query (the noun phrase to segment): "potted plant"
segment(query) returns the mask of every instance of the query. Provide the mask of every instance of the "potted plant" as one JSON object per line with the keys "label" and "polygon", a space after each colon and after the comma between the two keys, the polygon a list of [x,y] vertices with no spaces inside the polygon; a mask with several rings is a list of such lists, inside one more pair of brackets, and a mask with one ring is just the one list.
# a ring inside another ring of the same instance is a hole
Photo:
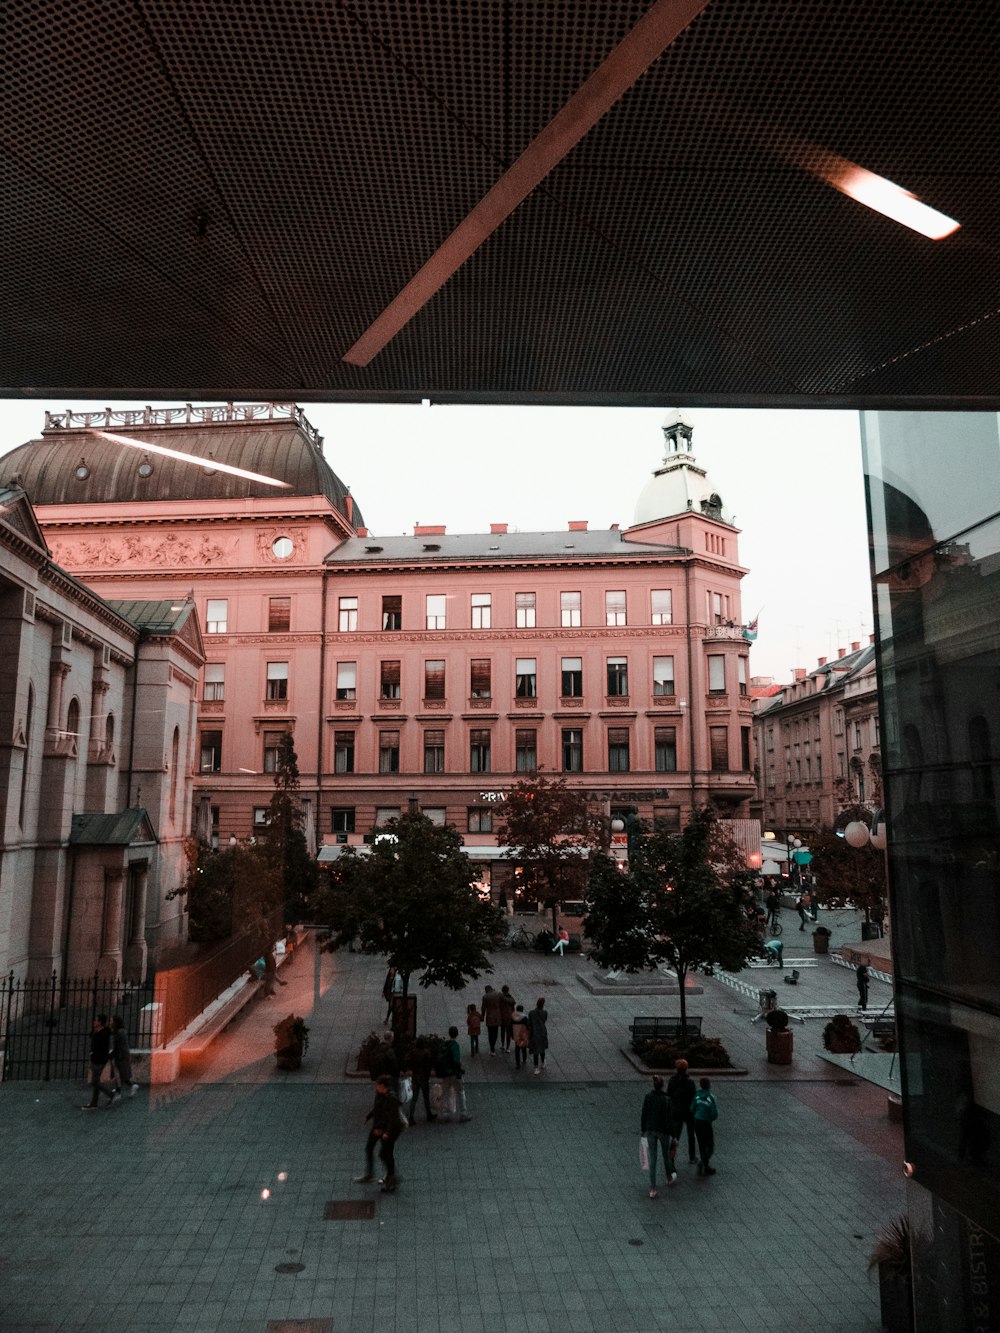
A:
{"label": "potted plant", "polygon": [[302,1056],[308,1045],[308,1029],[303,1018],[297,1016],[293,1013],[280,1020],[273,1028],[275,1036],[275,1054],[278,1067],[284,1069],[298,1069],[301,1065]]}
{"label": "potted plant", "polygon": [[834,1054],[854,1054],[861,1048],[861,1032],[846,1014],[837,1014],[825,1027],[823,1033],[823,1043],[827,1051]]}
{"label": "potted plant", "polygon": [[768,1063],[784,1065],[791,1064],[793,1052],[793,1034],[789,1027],[789,1015],[782,1009],[774,1009],[765,1014],[765,1022],[767,1026],[766,1041],[767,1057]]}
{"label": "potted plant", "polygon": [[359,1072],[370,1071],[372,1058],[381,1048],[383,1044],[382,1032],[373,1030],[366,1036],[359,1049],[357,1059],[356,1068]]}
{"label": "potted plant", "polygon": [[878,1235],[869,1257],[868,1271],[870,1277],[873,1270],[877,1270],[879,1279],[881,1322],[887,1333],[913,1333],[914,1321],[912,1282],[911,1230],[908,1216],[904,1213],[885,1226]]}
{"label": "potted plant", "polygon": [[812,934],[814,952],[818,954],[826,954],[829,950],[829,942],[831,931],[826,926],[817,926]]}

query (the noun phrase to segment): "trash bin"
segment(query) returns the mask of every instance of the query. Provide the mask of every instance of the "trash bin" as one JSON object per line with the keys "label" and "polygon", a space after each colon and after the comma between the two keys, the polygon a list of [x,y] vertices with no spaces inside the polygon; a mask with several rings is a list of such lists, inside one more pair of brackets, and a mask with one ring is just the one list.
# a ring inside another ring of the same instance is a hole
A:
{"label": "trash bin", "polygon": [[861,937],[862,941],[870,941],[879,938],[879,932],[877,924],[873,922],[861,922]]}

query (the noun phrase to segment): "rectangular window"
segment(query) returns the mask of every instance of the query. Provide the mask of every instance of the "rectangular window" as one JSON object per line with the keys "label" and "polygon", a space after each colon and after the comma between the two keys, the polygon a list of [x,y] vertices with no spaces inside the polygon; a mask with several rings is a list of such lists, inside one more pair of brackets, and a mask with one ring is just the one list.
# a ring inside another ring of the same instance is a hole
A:
{"label": "rectangular window", "polygon": [[655,771],[660,772],[673,772],[677,770],[677,758],[676,727],[655,727],[654,732],[654,751]]}
{"label": "rectangular window", "polygon": [[608,728],[608,769],[612,772],[628,772],[630,767],[629,760],[629,733],[627,729],[621,728]]}
{"label": "rectangular window", "polygon": [[268,820],[268,807],[254,807],[253,812],[253,824],[254,828],[263,828],[267,826]]}
{"label": "rectangular window", "polygon": [[206,613],[206,633],[211,634],[222,634],[227,633],[228,619],[228,599],[208,599]]}
{"label": "rectangular window", "polygon": [[651,624],[656,625],[667,625],[672,623],[672,590],[668,589],[651,590]]}
{"label": "rectangular window", "polygon": [[467,810],[467,831],[471,833],[490,833],[493,829],[493,813],[491,809],[487,808],[472,807]]}
{"label": "rectangular window", "polygon": [[445,700],[445,660],[426,660],[424,675],[424,700]]}
{"label": "rectangular window", "polygon": [[711,771],[729,771],[728,734],[728,728],[712,726],[710,730],[710,761]]}
{"label": "rectangular window", "polygon": [[872,745],[877,748],[880,744],[880,729],[879,718],[876,716],[871,719],[872,739]]}
{"label": "rectangular window", "polygon": [[401,631],[402,609],[402,595],[382,595],[382,631]]}
{"label": "rectangular window", "polygon": [[579,728],[563,728],[562,733],[562,768],[564,772],[583,772],[583,731]]}
{"label": "rectangular window", "polygon": [[515,729],[515,763],[516,771],[520,773],[533,772],[537,770],[537,733],[535,729]]}
{"label": "rectangular window", "polygon": [[353,773],[355,769],[355,733],[351,731],[336,731],[335,735],[334,748],[334,772],[339,773]]}
{"label": "rectangular window", "polygon": [[491,619],[492,601],[491,594],[471,594],[471,629],[491,629]]}
{"label": "rectangular window", "polygon": [[331,812],[331,832],[340,834],[355,833],[355,807],[332,807]]}
{"label": "rectangular window", "polygon": [[726,690],[725,667],[725,655],[708,655],[708,673],[709,693],[714,694],[724,694]]}
{"label": "rectangular window", "polygon": [[853,722],[853,746],[854,750],[860,750],[862,747],[862,733],[861,724],[858,722]]}
{"label": "rectangular window", "polygon": [[627,624],[626,609],[626,591],[605,591],[605,605],[606,625],[611,626],[623,626]]}
{"label": "rectangular window", "polygon": [[628,681],[627,658],[621,657],[608,657],[607,662],[607,697],[628,697]]}
{"label": "rectangular window", "polygon": [[515,627],[520,628],[534,628],[536,624],[536,594],[532,592],[515,593]]}
{"label": "rectangular window", "polygon": [[206,663],[205,669],[203,700],[208,701],[223,702],[225,695],[225,665],[220,663]]}
{"label": "rectangular window", "polygon": [[266,699],[271,701],[280,700],[286,700],[288,696],[288,662],[268,662],[267,668]]}
{"label": "rectangular window", "polygon": [[446,823],[446,808],[442,807],[438,807],[420,806],[421,812],[433,826],[443,828]]}
{"label": "rectangular window", "polygon": [[750,772],[752,767],[751,760],[751,729],[748,727],[740,727],[741,741],[741,767],[744,772]]}
{"label": "rectangular window", "polygon": [[200,733],[200,761],[199,768],[200,772],[220,772],[222,768],[221,760],[222,730],[205,730]]}
{"label": "rectangular window", "polygon": [[516,698],[537,698],[536,659],[516,659]]}
{"label": "rectangular window", "polygon": [[445,771],[445,729],[426,729],[423,734],[423,773],[441,773]]}
{"label": "rectangular window", "polygon": [[400,815],[400,808],[397,806],[393,807],[376,807],[375,818],[375,828],[384,828],[392,822],[399,819]]}
{"label": "rectangular window", "polygon": [[581,592],[561,592],[560,597],[560,622],[562,627],[579,627],[581,623]]}
{"label": "rectangular window", "polygon": [[487,773],[491,771],[491,734],[489,729],[471,729],[470,734],[470,771],[474,772]]}
{"label": "rectangular window", "polygon": [[268,631],[271,633],[286,632],[290,630],[291,597],[270,597],[268,604]]}
{"label": "rectangular window", "polygon": [[673,696],[675,692],[674,660],[673,656],[654,656],[653,661],[653,696]]}
{"label": "rectangular window", "polygon": [[356,700],[357,666],[356,662],[337,662],[337,675],[336,696],[338,700]]}
{"label": "rectangular window", "polygon": [[822,755],[818,753],[815,757],[816,773],[816,780],[817,784],[821,784],[823,780],[822,765]]}
{"label": "rectangular window", "polygon": [[340,596],[339,601],[339,609],[338,626],[339,632],[352,632],[358,629],[358,598],[354,596]]}
{"label": "rectangular window", "polygon": [[842,710],[838,709],[834,709],[834,735],[843,735],[843,730],[844,716]]}
{"label": "rectangular window", "polygon": [[472,659],[470,665],[470,697],[474,699],[483,699],[487,700],[491,698],[491,659]]}
{"label": "rectangular window", "polygon": [[738,659],[738,677],[739,695],[746,696],[748,692],[748,683],[747,658],[740,656]]}
{"label": "rectangular window", "polygon": [[427,630],[442,630],[446,628],[446,595],[426,595],[426,607],[425,624]]}
{"label": "rectangular window", "polygon": [[264,731],[263,736],[263,772],[270,774],[277,772],[283,738],[286,733],[282,731]]}
{"label": "rectangular window", "polygon": [[380,664],[380,698],[394,700],[401,698],[401,660],[383,660]]}
{"label": "rectangular window", "polygon": [[388,730],[379,732],[379,774],[397,773],[399,769],[399,730]]}
{"label": "rectangular window", "polygon": [[578,698],[583,696],[583,686],[582,657],[563,657],[561,664],[561,696],[565,698]]}
{"label": "rectangular window", "polygon": [[725,624],[729,620],[730,612],[730,599],[728,595],[711,592],[707,592],[708,612],[708,624],[718,626]]}

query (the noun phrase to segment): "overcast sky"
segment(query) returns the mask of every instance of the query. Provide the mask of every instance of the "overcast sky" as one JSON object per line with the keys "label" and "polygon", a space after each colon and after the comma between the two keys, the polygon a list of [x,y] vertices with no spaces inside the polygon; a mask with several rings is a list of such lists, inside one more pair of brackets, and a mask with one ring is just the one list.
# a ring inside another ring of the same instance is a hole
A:
{"label": "overcast sky", "polygon": [[[663,456],[662,424],[675,409],[523,408],[312,404],[304,411],[323,436],[326,459],[352,491],[371,532],[384,536],[412,531],[413,523],[444,523],[450,532],[483,532],[495,521],[526,531],[564,529],[570,520],[587,520],[592,528],[631,524],[638,495]],[[751,570],[743,582],[744,620],[760,612],[759,636],[751,654],[751,672],[785,681],[796,666],[815,668],[818,657],[867,638],[872,626],[858,413],[844,412],[708,409],[691,408],[682,413],[694,427],[693,448],[740,530],[740,561]],[[41,433],[44,411],[105,407],[80,400],[72,402],[0,402],[0,454]]]}

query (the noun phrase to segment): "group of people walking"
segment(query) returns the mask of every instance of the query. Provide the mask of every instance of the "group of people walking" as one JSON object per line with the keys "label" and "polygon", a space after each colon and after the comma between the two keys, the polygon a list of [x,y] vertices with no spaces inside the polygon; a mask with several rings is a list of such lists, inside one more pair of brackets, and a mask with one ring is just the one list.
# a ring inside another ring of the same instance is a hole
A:
{"label": "group of people walking", "polygon": [[673,1073],[665,1088],[662,1076],[653,1076],[653,1088],[644,1098],[641,1113],[641,1159],[649,1171],[649,1198],[657,1198],[657,1158],[662,1154],[666,1185],[671,1186],[677,1181],[676,1154],[682,1138],[686,1136],[690,1164],[697,1164],[697,1176],[706,1178],[716,1173],[710,1162],[714,1151],[714,1122],[719,1113],[709,1078],[704,1077],[695,1085],[686,1060],[678,1059]]}
{"label": "group of people walking", "polygon": [[[99,1014],[94,1018],[90,1037],[89,1076],[92,1092],[90,1101],[80,1108],[86,1111],[97,1110],[102,1093],[109,1107],[121,1099],[123,1088],[127,1086],[131,1097],[135,1094],[139,1087],[133,1078],[131,1053],[123,1019],[118,1015],[113,1016],[109,1024],[107,1015]],[[105,1072],[110,1075],[106,1081]]]}
{"label": "group of people walking", "polygon": [[545,1063],[545,1054],[548,1047],[547,1016],[544,997],[538,999],[533,1009],[525,1013],[523,1005],[517,1004],[506,983],[499,992],[487,984],[480,1005],[470,1004],[467,1008],[467,1031],[470,1043],[470,1056],[478,1055],[482,1023],[486,1025],[490,1056],[496,1056],[498,1041],[502,1053],[507,1054],[513,1046],[515,1057],[515,1069],[526,1068],[528,1055],[532,1054],[535,1074],[539,1074]]}

